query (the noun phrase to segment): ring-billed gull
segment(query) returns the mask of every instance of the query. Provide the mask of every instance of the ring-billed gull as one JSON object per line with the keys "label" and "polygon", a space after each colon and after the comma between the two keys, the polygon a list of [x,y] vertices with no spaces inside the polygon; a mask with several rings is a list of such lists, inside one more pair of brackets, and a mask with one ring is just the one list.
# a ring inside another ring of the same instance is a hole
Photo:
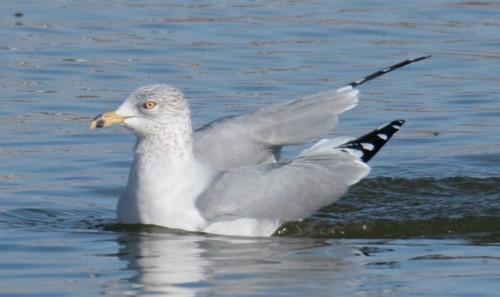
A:
{"label": "ring-billed gull", "polygon": [[[371,79],[406,65],[430,57],[426,56],[401,62],[353,82],[337,90],[328,91],[259,109],[249,113],[219,119],[192,131],[189,106],[182,92],[168,85],[148,85],[133,92],[116,111],[97,116],[91,123],[91,128],[119,125],[125,126],[137,136],[134,158],[130,171],[126,188],[117,205],[117,222],[128,224],[153,224],[176,229],[229,235],[252,236],[268,236],[273,234],[284,221],[305,219],[323,206],[333,203],[346,193],[348,187],[356,183],[369,173],[370,168],[366,163],[390,138],[405,121],[399,119],[354,140],[344,138],[322,139],[337,123],[339,114],[354,107],[358,101],[358,91],[353,88]],[[291,160],[279,161],[281,148],[286,145],[303,143],[321,139]]]}

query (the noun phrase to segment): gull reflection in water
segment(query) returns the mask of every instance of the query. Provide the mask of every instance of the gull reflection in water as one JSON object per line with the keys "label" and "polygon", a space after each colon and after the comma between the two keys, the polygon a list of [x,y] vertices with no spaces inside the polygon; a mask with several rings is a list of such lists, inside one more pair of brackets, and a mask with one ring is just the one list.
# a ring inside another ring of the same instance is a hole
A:
{"label": "gull reflection in water", "polygon": [[344,286],[356,268],[352,264],[360,259],[359,254],[353,246],[334,244],[327,241],[307,238],[252,238],[230,237],[188,233],[143,232],[126,234],[118,238],[119,248],[119,258],[128,262],[126,268],[135,274],[129,279],[131,294],[138,296],[195,296],[200,294],[235,295],[262,291],[277,290],[293,291],[294,295],[307,294],[311,288],[323,290],[327,293],[337,293],[335,283],[341,282]]}

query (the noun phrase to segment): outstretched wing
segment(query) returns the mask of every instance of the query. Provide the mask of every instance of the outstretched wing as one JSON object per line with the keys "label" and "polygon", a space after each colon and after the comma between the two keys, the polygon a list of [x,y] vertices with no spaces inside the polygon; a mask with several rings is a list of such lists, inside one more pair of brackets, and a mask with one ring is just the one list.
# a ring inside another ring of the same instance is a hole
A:
{"label": "outstretched wing", "polygon": [[358,80],[350,83],[341,89],[328,91],[264,108],[246,114],[219,119],[195,131],[194,136],[194,151],[198,158],[210,165],[215,169],[222,170],[248,165],[275,162],[279,159],[282,145],[298,144],[323,137],[337,124],[339,114],[354,107],[357,102],[357,91],[351,89],[375,78],[412,63],[429,58],[429,55],[403,61],[373,73]]}
{"label": "outstretched wing", "polygon": [[357,182],[368,174],[370,170],[369,166],[353,155],[340,151],[336,154],[324,154],[297,158],[288,163],[268,164],[263,164],[229,170],[216,179],[209,189],[200,196],[196,202],[197,207],[204,218],[211,222],[226,221],[242,218],[250,218],[258,220],[279,220],[284,221],[301,219],[311,215],[321,207],[332,203],[344,195],[349,186]]}
{"label": "outstretched wing", "polygon": [[237,218],[250,218],[260,220],[278,220],[283,221],[301,219],[311,215],[321,207],[331,204],[344,195],[350,185],[355,184],[369,173],[370,169],[366,162],[371,159],[400,128],[403,124],[404,120],[396,120],[358,138],[339,145],[337,140],[321,141],[291,161],[273,164],[264,164],[242,167],[227,171],[218,177],[209,188],[197,199],[197,207],[205,218],[211,222],[224,221],[230,221]]}
{"label": "outstretched wing", "polygon": [[279,157],[281,146],[302,143],[322,137],[336,125],[339,114],[354,107],[357,102],[357,91],[348,86],[339,90],[329,91],[259,109],[253,112],[237,116],[223,118],[215,121],[195,131],[194,136],[194,148],[196,156],[217,169],[222,170],[242,166],[276,161]]}

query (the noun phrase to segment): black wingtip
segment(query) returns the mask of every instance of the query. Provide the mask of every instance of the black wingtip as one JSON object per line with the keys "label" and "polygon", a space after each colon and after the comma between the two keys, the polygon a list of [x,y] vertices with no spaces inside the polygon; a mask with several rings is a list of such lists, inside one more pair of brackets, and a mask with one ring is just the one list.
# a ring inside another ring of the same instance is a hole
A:
{"label": "black wingtip", "polygon": [[422,56],[417,58],[405,60],[390,66],[378,71],[371,74],[360,79],[347,84],[348,86],[355,87],[374,79],[380,76],[407,65],[416,62],[426,59],[431,57],[433,55],[429,55],[425,56]]}
{"label": "black wingtip", "polygon": [[339,146],[340,149],[350,149],[358,151],[362,153],[361,160],[366,163],[379,151],[400,128],[406,121],[399,119],[385,125],[377,129],[354,140],[348,142]]}

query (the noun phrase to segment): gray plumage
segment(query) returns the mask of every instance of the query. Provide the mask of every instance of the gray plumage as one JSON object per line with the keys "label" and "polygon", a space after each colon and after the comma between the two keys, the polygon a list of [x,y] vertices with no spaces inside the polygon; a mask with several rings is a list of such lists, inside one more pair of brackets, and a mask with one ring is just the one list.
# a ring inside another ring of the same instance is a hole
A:
{"label": "gray plumage", "polygon": [[348,87],[338,91],[334,90],[328,91],[259,109],[255,111],[237,116],[228,117],[217,120],[195,131],[194,136],[194,148],[195,154],[215,168],[221,170],[247,165],[279,161],[282,146],[305,143],[323,137],[337,124],[339,114],[354,107],[357,102],[358,91]]}
{"label": "gray plumage", "polygon": [[197,200],[196,204],[205,218],[211,221],[229,221],[238,218],[250,218],[271,220],[278,219],[285,221],[302,219],[313,214],[320,208],[334,202],[346,193],[349,186],[357,182],[370,171],[368,166],[350,154],[321,154],[305,157],[300,157],[284,163],[258,165],[241,167],[223,172]]}

